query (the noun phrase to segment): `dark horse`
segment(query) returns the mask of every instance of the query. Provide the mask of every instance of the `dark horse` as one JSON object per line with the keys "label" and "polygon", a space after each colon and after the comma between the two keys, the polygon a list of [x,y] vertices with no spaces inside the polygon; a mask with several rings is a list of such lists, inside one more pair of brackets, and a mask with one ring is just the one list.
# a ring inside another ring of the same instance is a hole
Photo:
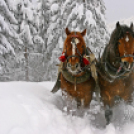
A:
{"label": "dark horse", "polygon": [[[91,59],[89,57],[89,60],[86,57],[88,54],[85,42],[83,37],[86,33],[86,29],[82,32],[70,32],[67,27],[66,30],[67,37],[64,43],[62,56],[60,57],[63,65],[61,65],[59,76],[57,82],[58,80],[60,84],[58,84],[59,88],[61,88],[64,92],[62,93],[66,92],[66,93],[77,101],[77,106],[85,106],[85,107],[89,105],[92,98],[92,94],[94,90],[95,86],[95,81],[91,75],[91,71],[89,68],[88,61]],[[53,92],[58,91],[56,90],[59,90],[54,87],[52,91]]]}
{"label": "dark horse", "polygon": [[118,101],[121,99],[125,100],[127,102],[131,102],[132,100],[132,94],[134,90],[134,75],[133,71],[134,53],[134,39],[133,24],[129,25],[131,26],[129,27],[125,25],[120,25],[118,21],[116,24],[116,27],[111,36],[109,44],[107,45],[99,62],[97,66],[98,66],[99,84],[101,92],[101,97],[106,109],[105,112],[105,117],[108,125],[110,123],[112,115],[112,112],[111,107],[112,107],[116,104],[114,103]]}

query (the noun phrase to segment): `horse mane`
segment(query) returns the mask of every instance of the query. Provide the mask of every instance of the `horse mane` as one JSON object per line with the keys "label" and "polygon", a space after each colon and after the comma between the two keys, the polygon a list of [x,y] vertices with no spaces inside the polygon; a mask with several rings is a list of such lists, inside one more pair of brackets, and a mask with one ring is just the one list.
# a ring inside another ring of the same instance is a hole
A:
{"label": "horse mane", "polygon": [[114,47],[118,45],[118,40],[123,37],[124,37],[125,33],[128,32],[134,37],[134,33],[132,29],[126,25],[120,25],[120,26],[115,28],[111,35],[111,37],[109,43],[110,44],[114,45]]}

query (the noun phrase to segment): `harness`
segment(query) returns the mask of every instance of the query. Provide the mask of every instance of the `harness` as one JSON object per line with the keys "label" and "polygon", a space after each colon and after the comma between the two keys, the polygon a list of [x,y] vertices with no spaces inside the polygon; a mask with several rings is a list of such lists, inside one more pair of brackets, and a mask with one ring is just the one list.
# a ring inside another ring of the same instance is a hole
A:
{"label": "harness", "polygon": [[66,70],[63,70],[61,71],[64,78],[69,82],[73,84],[79,84],[83,82],[85,82],[90,79],[91,73],[92,72],[87,71],[81,76],[78,77],[74,76]]}
{"label": "harness", "polygon": [[[75,45],[77,52],[79,55],[80,56],[74,55],[69,56],[66,58],[67,64],[69,60],[69,59],[73,57],[75,57],[79,58],[80,63],[82,63],[82,61],[83,57],[87,59],[89,62],[90,60],[90,66],[85,66],[81,68],[81,73],[84,73],[80,76],[74,76],[69,72],[68,71],[65,66],[65,63],[61,62],[62,63],[57,66],[59,66],[58,73],[58,77],[62,72],[63,77],[69,82],[75,85],[75,91],[77,90],[76,88],[76,84],[79,84],[85,82],[90,79],[91,75],[94,79],[96,84],[95,91],[94,91],[96,94],[96,99],[100,104],[100,90],[98,82],[98,78],[95,63],[96,65],[96,60],[95,55],[91,52],[92,51],[88,48],[85,49],[85,54],[84,56],[82,55],[77,47],[76,43],[75,42],[75,38],[78,37],[79,37],[76,33],[76,31],[74,35],[71,35],[73,43],[75,43]],[[56,84],[52,91],[52,92],[56,92],[58,88],[56,85],[58,84]]]}
{"label": "harness", "polygon": [[[73,75],[66,70],[63,70],[61,71],[64,78],[69,82],[75,84],[75,92],[76,90],[76,84],[79,84],[86,81],[90,79],[90,77],[91,75],[94,79],[96,84],[95,91],[94,91],[96,95],[96,99],[100,104],[100,89],[98,81],[98,77],[96,68],[95,64],[96,66],[96,60],[95,56],[88,47],[87,49],[86,47],[85,54],[86,52],[86,57],[84,58],[87,58],[90,62],[90,66],[86,66],[81,69],[84,73],[85,72],[82,76],[78,77],[72,76]],[[70,59],[68,58],[75,57],[79,57],[81,63],[83,56],[80,54],[80,57],[75,55],[70,55],[72,56],[67,57],[67,61]],[[80,53],[78,49],[76,45],[77,52],[78,51]]]}
{"label": "harness", "polygon": [[[114,34],[116,35],[112,37],[112,40],[111,40],[109,45],[107,45],[104,51],[103,55],[101,59],[101,61],[98,65],[98,70],[100,70],[99,73],[100,73],[102,77],[104,77],[107,81],[112,82],[116,79],[124,78],[128,76],[131,72],[133,67],[133,63],[131,66],[129,70],[125,69],[124,68],[124,63],[122,62],[121,61],[122,58],[129,57],[133,57],[134,59],[134,55],[130,54],[125,54],[125,55],[120,57],[119,52],[118,52],[116,53],[115,51],[115,58],[115,59],[118,63],[120,66],[118,68],[116,67],[111,63],[110,62],[109,58],[110,50],[112,48],[110,48],[113,43],[114,45],[112,49],[116,49],[114,50],[116,51],[118,50],[117,47],[119,43],[118,41],[123,37],[125,37],[123,36],[127,33],[131,34],[134,38],[134,33],[129,29],[126,27],[121,27],[117,30],[120,30],[119,32],[117,31]],[[118,53],[118,56],[117,55],[117,54]]]}
{"label": "harness", "polygon": [[[130,69],[131,70],[126,70],[122,67],[125,65],[121,62],[121,58],[126,57],[128,57],[128,55],[127,55],[120,57],[115,57],[118,58],[119,64],[120,62],[120,67],[118,68],[114,67],[109,61],[108,58],[109,54],[109,50],[111,49],[107,48],[110,46],[107,46],[104,51],[101,61],[99,65],[101,67],[98,67],[100,71],[99,72],[103,78],[105,78],[107,81],[112,82],[116,79],[124,78],[128,76],[130,73],[133,67],[133,64]],[[102,70],[103,72],[105,74],[102,74]],[[109,49],[108,51],[106,50]],[[129,57],[131,56],[130,54]]]}

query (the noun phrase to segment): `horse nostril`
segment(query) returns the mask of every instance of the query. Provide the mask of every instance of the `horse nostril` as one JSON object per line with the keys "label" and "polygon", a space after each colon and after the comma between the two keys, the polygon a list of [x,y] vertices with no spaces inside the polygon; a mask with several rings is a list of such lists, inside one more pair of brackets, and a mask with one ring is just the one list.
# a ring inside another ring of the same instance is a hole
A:
{"label": "horse nostril", "polygon": [[125,67],[130,69],[132,65],[132,64],[128,62],[124,62],[124,65]]}
{"label": "horse nostril", "polygon": [[126,66],[130,65],[129,64],[129,63],[125,61],[124,64]]}
{"label": "horse nostril", "polygon": [[76,69],[77,68],[79,64],[77,62],[75,65]]}

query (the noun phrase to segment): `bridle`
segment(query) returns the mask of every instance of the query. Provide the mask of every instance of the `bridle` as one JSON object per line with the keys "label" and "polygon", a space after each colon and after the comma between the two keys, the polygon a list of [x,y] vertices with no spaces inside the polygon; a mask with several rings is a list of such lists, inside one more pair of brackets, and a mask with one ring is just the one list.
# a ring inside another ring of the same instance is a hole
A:
{"label": "bridle", "polygon": [[[79,35],[76,34],[76,31],[72,36],[71,34],[72,42],[75,43],[75,47],[77,52],[79,56],[75,55],[68,56],[66,60],[68,64],[69,59],[73,57],[75,57],[79,58],[80,64],[82,64],[83,55],[82,55],[77,47],[77,45],[75,41],[75,38],[79,38]],[[81,71],[83,71],[88,67],[85,66],[83,67],[79,66],[81,67]],[[85,52],[86,54],[86,51]]]}
{"label": "bridle", "polygon": [[76,56],[78,55],[72,55],[67,57],[67,62],[68,62],[70,58],[75,57],[79,58],[81,64],[82,62],[82,57]]}
{"label": "bridle", "polygon": [[[121,38],[127,33],[131,34],[134,39],[134,33],[130,32],[126,31],[128,32],[124,32],[123,28],[121,27],[120,26],[121,31],[120,29],[119,38],[116,40],[118,40],[117,44],[119,45],[119,39]],[[119,57],[121,56],[116,57],[118,56],[115,57],[118,58],[120,61],[120,63],[122,58],[131,57],[134,59],[134,53],[133,55],[131,54],[125,54],[126,55]]]}
{"label": "bridle", "polygon": [[[121,61],[122,58],[129,57],[133,57],[134,59],[134,55],[130,54],[126,54],[126,55],[120,57],[120,56],[115,55],[115,59],[119,59],[116,61],[118,61],[120,65],[119,68],[114,67],[109,61],[107,58],[108,58],[110,51],[111,47],[110,49],[111,46],[107,46],[107,47],[104,52],[103,55],[103,61],[101,63],[103,70],[104,68],[105,74],[109,76],[109,78],[104,77],[106,78],[104,79],[108,79],[107,80],[112,82],[113,81],[117,78],[124,77],[125,77],[127,73],[128,75],[131,71],[133,67],[133,65],[131,65],[130,70],[128,70],[124,69],[124,63],[122,62]],[[118,38],[115,39],[118,40],[122,37],[122,33],[123,33],[123,37],[125,33],[122,28],[121,28]],[[133,37],[134,37],[134,34],[132,34],[129,32]],[[119,42],[116,42],[116,44],[118,43],[119,45]],[[117,49],[117,47],[115,48],[114,46],[114,49]],[[107,50],[108,48],[108,52]],[[102,65],[103,64],[105,65]]]}

